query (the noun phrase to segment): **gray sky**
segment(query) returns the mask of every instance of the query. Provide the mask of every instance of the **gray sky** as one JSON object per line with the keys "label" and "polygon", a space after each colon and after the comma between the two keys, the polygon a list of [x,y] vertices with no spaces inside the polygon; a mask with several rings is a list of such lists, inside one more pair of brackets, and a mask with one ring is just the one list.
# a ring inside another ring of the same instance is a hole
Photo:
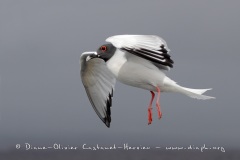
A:
{"label": "gray sky", "polygon": [[[71,0],[67,1],[51,0],[25,0],[21,1],[1,0],[0,5],[0,149],[13,148],[16,143],[27,143],[46,145],[57,142],[62,144],[79,145],[83,143],[94,144],[99,143],[104,145],[125,143],[141,145],[157,145],[161,146],[172,145],[206,144],[210,146],[240,147],[239,138],[240,133],[239,120],[240,107],[238,98],[240,94],[239,85],[239,74],[236,70],[239,59],[240,20],[239,1],[225,1],[221,0],[205,1],[144,1],[119,1],[105,0],[100,2]],[[167,93],[161,96],[161,105],[164,117],[158,121],[155,106],[153,112],[153,125],[147,126],[147,108],[150,98],[149,91],[131,87],[118,83],[115,88],[112,111],[112,119],[111,128],[107,128],[96,115],[89,102],[79,76],[79,58],[82,52],[96,50],[104,41],[107,37],[119,34],[152,34],[160,36],[166,40],[171,51],[172,58],[175,62],[174,67],[167,75],[185,87],[196,88],[214,88],[206,94],[218,99],[204,101],[192,99],[183,95]]]}

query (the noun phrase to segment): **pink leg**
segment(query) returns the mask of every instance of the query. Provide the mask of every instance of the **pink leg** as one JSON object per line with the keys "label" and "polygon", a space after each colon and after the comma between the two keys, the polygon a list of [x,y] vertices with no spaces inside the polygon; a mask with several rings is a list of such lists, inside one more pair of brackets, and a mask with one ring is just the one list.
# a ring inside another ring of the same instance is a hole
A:
{"label": "pink leg", "polygon": [[149,106],[148,107],[148,125],[151,124],[152,120],[152,103],[155,96],[154,92],[152,91],[150,91],[151,95],[152,95]]}
{"label": "pink leg", "polygon": [[157,98],[156,105],[158,113],[158,118],[160,119],[162,116],[162,114],[159,101],[160,97],[160,89],[161,88],[157,87],[158,97]]}

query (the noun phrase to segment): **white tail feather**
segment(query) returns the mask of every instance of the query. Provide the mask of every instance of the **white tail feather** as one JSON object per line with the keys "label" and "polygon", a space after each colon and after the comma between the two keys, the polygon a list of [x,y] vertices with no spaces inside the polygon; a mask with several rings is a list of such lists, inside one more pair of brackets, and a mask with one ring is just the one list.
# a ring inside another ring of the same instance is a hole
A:
{"label": "white tail feather", "polygon": [[205,100],[210,99],[215,99],[215,97],[214,97],[203,95],[202,94],[209,90],[211,90],[211,88],[207,89],[192,89],[179,86],[181,87],[179,88],[183,88],[180,90],[182,90],[181,92],[190,97],[193,98]]}
{"label": "white tail feather", "polygon": [[215,97],[214,97],[203,95],[202,94],[209,90],[211,90],[211,88],[207,89],[193,89],[180,86],[176,84],[174,86],[176,90],[176,92],[182,93],[192,98],[204,100],[211,99],[215,99]]}
{"label": "white tail feather", "polygon": [[167,91],[174,92],[182,93],[192,98],[200,99],[204,100],[211,99],[215,99],[215,97],[214,97],[203,95],[202,94],[209,90],[213,89],[212,88],[206,89],[194,89],[183,87],[179,85],[174,81],[167,77],[165,77],[164,82],[165,86],[167,90]]}

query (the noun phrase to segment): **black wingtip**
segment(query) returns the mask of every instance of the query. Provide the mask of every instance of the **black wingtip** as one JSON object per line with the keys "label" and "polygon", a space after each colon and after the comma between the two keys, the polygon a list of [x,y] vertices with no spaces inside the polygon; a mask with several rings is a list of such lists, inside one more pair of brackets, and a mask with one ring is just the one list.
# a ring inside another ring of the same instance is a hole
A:
{"label": "black wingtip", "polygon": [[111,116],[107,115],[108,116],[104,117],[103,121],[105,125],[109,128],[110,128],[111,118]]}
{"label": "black wingtip", "polygon": [[113,90],[112,88],[112,93],[109,93],[108,98],[106,101],[106,117],[105,117],[103,122],[104,122],[107,127],[110,128],[111,118],[111,108],[109,108],[113,105],[112,104]]}
{"label": "black wingtip", "polygon": [[[161,45],[159,50],[156,50],[162,53],[157,53],[154,51],[144,48],[138,48],[140,49],[132,48],[121,48],[121,50],[126,51],[140,57],[148,60],[161,65],[171,67],[169,68],[173,68],[173,60],[169,57],[171,57],[168,53],[168,49],[166,49],[164,45]],[[159,57],[159,55],[161,56],[163,57]]]}
{"label": "black wingtip", "polygon": [[109,129],[110,127],[110,122],[108,121],[106,121],[105,124]]}

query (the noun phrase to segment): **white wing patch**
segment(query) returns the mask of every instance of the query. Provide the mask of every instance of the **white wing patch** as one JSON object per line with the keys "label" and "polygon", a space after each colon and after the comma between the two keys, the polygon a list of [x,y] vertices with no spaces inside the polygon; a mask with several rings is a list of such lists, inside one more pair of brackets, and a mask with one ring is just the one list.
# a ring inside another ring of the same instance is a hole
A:
{"label": "white wing patch", "polygon": [[141,47],[146,47],[152,49],[159,48],[159,46],[163,44],[164,45],[167,47],[166,42],[161,38],[157,36],[153,35],[115,35],[117,36],[113,36],[106,39],[106,41],[112,43],[115,47],[120,48],[127,47],[131,48],[132,47],[136,48]]}

